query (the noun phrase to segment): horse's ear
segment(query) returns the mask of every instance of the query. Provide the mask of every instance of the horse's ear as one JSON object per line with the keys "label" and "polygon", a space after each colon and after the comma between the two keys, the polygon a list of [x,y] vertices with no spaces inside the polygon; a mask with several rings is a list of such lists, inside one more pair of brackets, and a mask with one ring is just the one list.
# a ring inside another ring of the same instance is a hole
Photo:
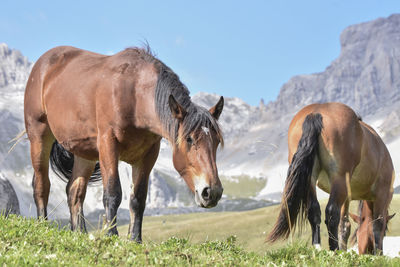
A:
{"label": "horse's ear", "polygon": [[214,118],[218,120],[223,109],[224,104],[224,100],[223,96],[221,96],[218,102],[214,107],[210,108],[209,112],[211,113]]}
{"label": "horse's ear", "polygon": [[388,216],[388,220],[387,221],[391,220],[396,214],[396,213],[393,214]]}
{"label": "horse's ear", "polygon": [[169,97],[169,106],[172,114],[175,118],[179,120],[183,120],[183,119],[187,113],[185,109],[176,101],[172,94]]}
{"label": "horse's ear", "polygon": [[353,220],[355,223],[360,224],[360,217],[359,216],[352,213],[349,213],[349,215]]}

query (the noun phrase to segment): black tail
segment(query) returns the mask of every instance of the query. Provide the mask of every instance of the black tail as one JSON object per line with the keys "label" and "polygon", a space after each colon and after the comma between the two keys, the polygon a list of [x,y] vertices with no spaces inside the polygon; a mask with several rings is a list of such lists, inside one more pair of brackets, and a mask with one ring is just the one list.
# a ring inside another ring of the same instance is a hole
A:
{"label": "black tail", "polygon": [[[50,155],[50,165],[52,169],[58,177],[60,177],[63,181],[67,182],[71,179],[74,162],[74,155],[68,151],[61,145],[56,141],[53,144]],[[102,180],[101,172],[99,163],[97,162],[95,166],[94,171],[89,180],[89,185],[94,183]]]}
{"label": "black tail", "polygon": [[[273,242],[283,237],[286,239],[289,235],[292,229],[294,230],[297,223],[302,223],[307,216],[308,208],[308,200],[311,187],[310,183],[314,160],[319,144],[318,140],[323,127],[322,118],[321,114],[316,113],[314,114],[310,114],[305,118],[302,129],[302,135],[297,147],[297,151],[294,155],[291,163],[289,167],[282,200],[280,213],[277,221],[273,229],[266,239],[269,242]],[[300,212],[300,218],[297,217]]]}

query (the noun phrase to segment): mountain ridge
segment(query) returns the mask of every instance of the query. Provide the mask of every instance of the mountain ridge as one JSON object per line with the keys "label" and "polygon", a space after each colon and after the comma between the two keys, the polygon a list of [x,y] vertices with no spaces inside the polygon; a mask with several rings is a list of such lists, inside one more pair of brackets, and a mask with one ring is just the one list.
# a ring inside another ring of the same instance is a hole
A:
{"label": "mountain ridge", "polygon": [[[341,49],[340,55],[322,72],[312,74],[296,75],[281,87],[280,92],[276,100],[267,104],[266,111],[275,115],[278,112],[293,112],[302,106],[316,102],[330,102],[335,101],[347,104],[364,116],[369,114],[380,107],[386,101],[393,103],[400,100],[400,77],[393,74],[400,72],[400,14],[395,14],[385,18],[379,18],[375,20],[350,26],[343,30],[340,37]],[[371,98],[365,97],[367,92]],[[295,93],[295,97],[290,97]]]}

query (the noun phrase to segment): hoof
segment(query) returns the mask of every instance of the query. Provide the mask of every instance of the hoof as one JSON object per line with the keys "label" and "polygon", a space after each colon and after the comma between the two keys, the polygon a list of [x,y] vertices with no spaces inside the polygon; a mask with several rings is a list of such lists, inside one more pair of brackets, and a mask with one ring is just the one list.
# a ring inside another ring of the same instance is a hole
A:
{"label": "hoof", "polygon": [[142,239],[141,238],[132,236],[131,239],[131,241],[135,242],[139,244],[142,244]]}

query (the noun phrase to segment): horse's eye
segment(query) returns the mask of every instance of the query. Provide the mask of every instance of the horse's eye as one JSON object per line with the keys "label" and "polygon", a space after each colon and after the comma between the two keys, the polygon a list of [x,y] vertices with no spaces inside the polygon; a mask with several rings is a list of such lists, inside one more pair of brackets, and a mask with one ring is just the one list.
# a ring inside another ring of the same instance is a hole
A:
{"label": "horse's eye", "polygon": [[186,139],[186,142],[190,145],[194,144],[193,143],[193,140],[189,135]]}

